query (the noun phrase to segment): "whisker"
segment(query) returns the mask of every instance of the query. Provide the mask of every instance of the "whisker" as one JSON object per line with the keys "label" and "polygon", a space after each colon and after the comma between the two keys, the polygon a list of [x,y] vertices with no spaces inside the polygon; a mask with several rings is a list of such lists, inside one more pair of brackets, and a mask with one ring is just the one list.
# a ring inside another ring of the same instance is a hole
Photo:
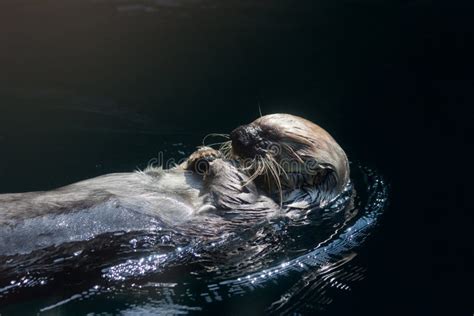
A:
{"label": "whisker", "polygon": [[275,167],[277,167],[279,171],[278,173],[279,175],[282,174],[286,177],[284,178],[288,178],[288,175],[286,171],[281,164],[278,163],[273,156],[269,156],[268,159],[272,161],[273,165],[274,163]]}
{"label": "whisker", "polygon": [[293,149],[292,147],[287,144],[284,144],[285,148],[287,148],[287,149],[293,156],[295,158],[301,163],[304,163],[304,161]]}
{"label": "whisker", "polygon": [[[264,175],[264,180],[267,184],[268,190],[270,193],[272,189],[271,184],[271,177],[269,172],[265,172]],[[266,170],[268,170],[272,167],[269,166],[269,162],[264,159],[264,163],[266,166]]]}
{"label": "whisker", "polygon": [[288,151],[291,155],[292,156],[300,162],[303,163],[303,161],[299,155],[295,152],[291,146],[287,144],[283,144],[283,145]]}
{"label": "whisker", "polygon": [[[255,166],[257,163],[255,158],[253,159],[247,164],[249,165],[243,164],[243,167],[241,167],[241,170],[245,171],[249,171],[250,170],[255,169]],[[244,160],[244,162],[248,162],[248,160]]]}
{"label": "whisker", "polygon": [[222,142],[220,147],[219,150],[222,154],[224,158],[229,159],[231,158],[231,152],[232,148],[231,141],[225,141],[227,142]]}
{"label": "whisker", "polygon": [[[283,196],[281,182],[279,176],[279,175],[273,164],[273,162],[272,161],[270,166],[269,164],[269,170],[273,177],[277,186],[279,194],[280,200],[280,207],[282,207]],[[270,162],[272,160],[268,160],[270,164]]]}
{"label": "whisker", "polygon": [[[229,134],[214,133],[210,133],[205,136],[204,137],[202,141],[202,145],[205,146],[206,146],[205,142],[208,137],[223,137],[227,139],[231,138],[230,137]],[[208,144],[207,146],[209,146]]]}
{"label": "whisker", "polygon": [[262,160],[257,158],[256,160],[255,158],[251,166],[256,165],[255,171],[253,173],[245,183],[244,186],[248,185],[248,184],[254,180],[259,176],[263,174],[265,170],[265,166],[263,161]]}
{"label": "whisker", "polygon": [[219,142],[203,145],[204,146],[211,147],[215,145],[220,145],[228,142],[226,141],[224,142]]}

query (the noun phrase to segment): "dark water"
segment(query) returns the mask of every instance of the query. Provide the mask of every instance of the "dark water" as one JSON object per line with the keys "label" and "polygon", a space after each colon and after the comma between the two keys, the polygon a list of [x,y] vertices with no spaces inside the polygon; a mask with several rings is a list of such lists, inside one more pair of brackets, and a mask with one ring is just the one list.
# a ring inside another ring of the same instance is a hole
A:
{"label": "dark water", "polygon": [[[94,276],[78,267],[58,272],[53,288],[39,285],[0,298],[0,314],[30,313],[73,297],[71,301],[44,313],[83,314],[89,312],[122,313],[204,312],[241,314],[278,313],[373,315],[468,315],[472,314],[472,207],[466,202],[472,185],[466,146],[472,145],[472,120],[466,108],[474,102],[472,16],[469,4],[436,4],[425,1],[225,1],[136,1],[89,0],[7,1],[0,3],[0,192],[17,192],[48,189],[105,173],[142,168],[161,151],[174,158],[192,149],[208,132],[226,132],[259,116],[259,106],[263,113],[285,112],[306,117],[327,129],[347,152],[350,160],[375,170],[375,175],[383,175],[390,188],[390,205],[361,246],[326,275],[294,271],[272,284],[245,291],[244,295],[229,295],[233,285],[201,265],[176,264],[167,274],[168,279],[115,283],[111,291],[102,283],[95,289]],[[267,260],[257,260],[265,270],[275,262],[289,262],[301,254],[276,252]],[[370,179],[359,172],[362,205],[368,205]],[[317,237],[293,244],[295,250],[313,251]],[[141,242],[140,236],[123,236],[124,240]],[[225,276],[233,275],[232,268],[223,269]],[[234,245],[231,240],[226,240],[223,250]],[[207,284],[215,277],[216,285]]]}

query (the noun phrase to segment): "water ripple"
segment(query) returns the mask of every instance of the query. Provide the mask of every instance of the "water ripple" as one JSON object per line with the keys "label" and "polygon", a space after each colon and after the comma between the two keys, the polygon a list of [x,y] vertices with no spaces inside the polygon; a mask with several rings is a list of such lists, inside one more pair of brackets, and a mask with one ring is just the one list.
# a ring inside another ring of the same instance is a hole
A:
{"label": "water ripple", "polygon": [[[176,230],[165,229],[130,233],[118,233],[101,236],[86,243],[72,243],[63,247],[52,248],[29,256],[19,256],[3,261],[0,267],[0,296],[10,309],[0,309],[1,313],[23,308],[20,302],[33,294],[40,299],[26,307],[25,313],[59,310],[67,314],[93,305],[96,312],[120,312],[128,314],[150,313],[154,312],[178,314],[212,310],[221,304],[231,304],[236,300],[251,300],[255,292],[265,294],[266,300],[261,302],[269,313],[292,313],[321,308],[332,302],[334,291],[351,292],[351,285],[364,277],[365,268],[354,263],[360,247],[379,223],[388,199],[387,185],[377,173],[371,170],[357,167],[353,171],[353,180],[358,194],[349,199],[346,195],[344,203],[335,203],[332,209],[311,211],[302,216],[280,218],[243,231],[226,234],[210,239],[200,239]],[[53,302],[47,297],[58,297]],[[47,303],[41,303],[42,296]],[[313,302],[310,307],[306,302]]]}

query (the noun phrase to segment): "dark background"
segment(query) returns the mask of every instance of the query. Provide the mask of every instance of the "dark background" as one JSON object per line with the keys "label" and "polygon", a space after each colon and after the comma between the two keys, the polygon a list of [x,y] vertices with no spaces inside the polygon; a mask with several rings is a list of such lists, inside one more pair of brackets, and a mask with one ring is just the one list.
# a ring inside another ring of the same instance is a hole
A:
{"label": "dark background", "polygon": [[473,5],[450,2],[333,0],[329,1],[116,1],[2,0],[0,9],[0,193],[48,189],[108,172],[127,171],[143,166],[167,144],[179,140],[189,145],[198,144],[207,132],[224,132],[258,117],[260,107],[263,113],[285,112],[303,116],[323,126],[337,139],[352,160],[377,169],[391,183],[390,207],[379,230],[370,241],[361,256],[368,268],[367,278],[329,308],[328,313],[356,315],[470,315],[474,312],[472,284],[472,204],[468,201],[472,186],[472,159],[467,153],[472,144],[472,117],[469,109],[474,103]]}

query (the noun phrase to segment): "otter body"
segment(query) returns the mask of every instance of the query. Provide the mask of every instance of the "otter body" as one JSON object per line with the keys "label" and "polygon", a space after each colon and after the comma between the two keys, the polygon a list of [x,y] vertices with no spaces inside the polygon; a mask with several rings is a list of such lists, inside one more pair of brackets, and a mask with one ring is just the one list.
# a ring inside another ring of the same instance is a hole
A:
{"label": "otter body", "polygon": [[[227,161],[217,159],[208,163],[207,176],[178,167],[171,169],[152,168],[142,172],[109,174],[80,182],[50,191],[9,194],[0,195],[0,255],[9,255],[19,253],[27,253],[35,250],[68,242],[86,240],[105,233],[134,231],[195,226],[193,231],[199,231],[197,227],[207,220],[214,223],[212,234],[217,234],[233,225],[238,225],[239,218],[226,219],[226,210],[239,210],[255,204],[261,216],[254,217],[263,219],[265,215],[279,210],[272,200],[262,195],[254,186],[241,187],[247,177]],[[256,214],[250,211],[247,215]]]}
{"label": "otter body", "polygon": [[210,148],[201,148],[190,156],[186,162],[172,169],[151,168],[143,172],[110,174],[72,184],[52,191],[9,194],[0,195],[0,256],[24,253],[68,242],[87,240],[104,233],[180,227],[186,227],[186,233],[201,236],[214,236],[254,224],[291,209],[303,209],[311,207],[323,207],[339,196],[349,185],[349,167],[345,153],[329,134],[310,121],[287,114],[265,115],[250,124],[238,128],[229,135],[231,139],[220,152]]}
{"label": "otter body", "polygon": [[[64,243],[90,239],[103,233],[152,229],[167,223],[179,224],[185,222],[194,214],[194,210],[204,204],[205,195],[199,196],[202,184],[196,176],[178,170],[165,172],[158,176],[138,173],[122,173],[110,174],[87,180],[50,191],[0,195],[0,255],[8,255],[18,253],[27,253],[34,250]],[[171,185],[167,188],[163,181],[167,181]],[[177,190],[170,194],[169,187]]]}
{"label": "otter body", "polygon": [[[12,225],[21,220],[31,219],[47,215],[56,216],[67,213],[90,210],[97,207],[106,208],[126,208],[132,206],[145,214],[154,215],[158,206],[165,204],[173,209],[175,204],[178,212],[183,215],[190,213],[189,209],[196,207],[203,203],[203,198],[198,196],[202,186],[202,181],[192,173],[186,173],[174,170],[160,172],[153,175],[142,173],[119,173],[109,174],[86,180],[50,191],[9,194],[0,195],[0,226]],[[171,190],[175,190],[172,199],[168,196]]]}

